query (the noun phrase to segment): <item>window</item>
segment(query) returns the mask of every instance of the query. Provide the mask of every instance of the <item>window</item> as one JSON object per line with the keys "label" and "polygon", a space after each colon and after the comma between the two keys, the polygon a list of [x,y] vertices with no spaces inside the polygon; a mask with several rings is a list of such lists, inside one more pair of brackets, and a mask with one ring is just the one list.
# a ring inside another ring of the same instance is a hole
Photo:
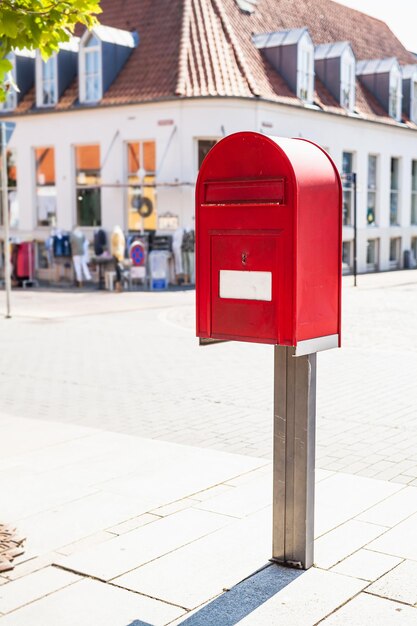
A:
{"label": "window", "polygon": [[391,165],[390,188],[390,225],[398,225],[398,216],[399,194],[399,158],[391,158]]}
{"label": "window", "polygon": [[155,188],[156,176],[156,146],[155,141],[138,141],[127,143],[128,185],[127,196],[128,216],[127,218],[129,230],[156,230],[157,226],[156,199],[156,192]]}
{"label": "window", "polygon": [[53,147],[42,147],[34,149],[36,183],[35,181],[37,216],[37,222],[39,226],[56,226],[57,216],[57,201],[55,171],[55,152]]}
{"label": "window", "polygon": [[52,106],[56,104],[58,99],[57,78],[57,55],[55,54],[46,61],[43,61],[39,53],[36,60],[36,93],[37,107]]}
{"label": "window", "polygon": [[212,147],[216,144],[218,140],[216,139],[206,139],[204,140],[198,140],[198,170],[200,169],[203,161]]}
{"label": "window", "polygon": [[81,65],[80,78],[80,98],[81,102],[90,103],[98,102],[102,97],[101,43],[95,35],[91,35],[82,47],[80,51],[80,61]]}
{"label": "window", "polygon": [[400,267],[401,247],[401,238],[390,238],[389,261],[391,268],[396,268]]}
{"label": "window", "polygon": [[309,103],[313,103],[314,89],[314,47],[308,33],[305,33],[299,42],[298,47],[297,74],[297,96],[302,100]]}
{"label": "window", "polygon": [[417,258],[417,237],[412,237],[411,242],[411,249],[413,256],[414,263],[414,267],[416,267],[415,262],[416,264]]}
{"label": "window", "polygon": [[417,80],[415,80],[411,82],[412,103],[411,110],[411,118],[414,123],[417,123]]}
{"label": "window", "polygon": [[7,56],[8,60],[12,62],[13,68],[6,76],[4,87],[7,89],[7,93],[6,98],[4,102],[0,102],[0,111],[11,111],[15,109],[17,105],[17,93],[13,85],[16,83],[16,79],[15,58],[14,53]]}
{"label": "window", "polygon": [[389,101],[389,115],[398,121],[402,120],[401,119],[401,111],[402,103],[401,105],[402,95],[402,82],[400,70],[396,65],[391,69],[390,76]]}
{"label": "window", "polygon": [[[12,148],[6,150],[7,158],[7,184],[9,212],[9,224],[11,228],[18,228],[19,224],[19,211],[17,191],[17,154],[16,149]],[[0,223],[3,224],[3,195],[1,169],[3,166],[3,159],[0,153]]]}
{"label": "window", "polygon": [[343,107],[352,112],[354,110],[355,100],[356,69],[355,58],[350,48],[348,46],[343,53],[341,59],[341,91],[340,102]]}
{"label": "window", "polygon": [[411,196],[411,224],[417,225],[417,160],[412,160],[412,175]]}
{"label": "window", "polygon": [[[343,203],[342,207],[343,211],[343,225],[352,225],[353,203],[353,191],[354,191],[352,182],[350,181],[343,180]],[[353,170],[353,153],[347,152],[343,152],[342,159],[342,174],[352,174]]]}
{"label": "window", "polygon": [[344,241],[342,245],[342,268],[343,274],[349,274],[352,270],[352,242],[348,241]]}
{"label": "window", "polygon": [[377,185],[377,155],[368,155],[368,169],[367,192],[367,224],[373,226],[376,222],[376,207]]}
{"label": "window", "polygon": [[84,145],[75,147],[76,187],[77,224],[80,226],[101,226],[101,180],[100,149],[99,145]]}
{"label": "window", "polygon": [[377,271],[379,266],[379,239],[367,239],[367,251],[366,255],[367,269],[370,271]]}

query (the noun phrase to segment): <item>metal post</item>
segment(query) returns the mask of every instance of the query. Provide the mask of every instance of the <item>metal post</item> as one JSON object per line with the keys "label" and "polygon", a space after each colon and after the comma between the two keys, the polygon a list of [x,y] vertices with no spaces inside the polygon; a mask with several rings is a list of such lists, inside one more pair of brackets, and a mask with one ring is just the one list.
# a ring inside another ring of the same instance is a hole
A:
{"label": "metal post", "polygon": [[315,443],[316,383],[316,354],[294,357],[295,349],[291,347],[274,346],[274,413],[273,510],[273,560],[288,566],[307,569],[313,565],[314,553],[314,489]]}
{"label": "metal post", "polygon": [[5,276],[6,306],[6,318],[11,318],[10,307],[11,281],[11,267],[9,241],[10,237],[9,230],[9,217],[8,194],[8,182],[7,159],[6,123],[1,123],[1,147],[2,163],[1,174],[3,215],[4,233],[4,258],[5,262],[4,266]]}
{"label": "metal post", "polygon": [[354,239],[353,243],[354,251],[353,267],[354,279],[354,286],[357,287],[357,178],[356,173],[352,173],[353,191],[354,215]]}

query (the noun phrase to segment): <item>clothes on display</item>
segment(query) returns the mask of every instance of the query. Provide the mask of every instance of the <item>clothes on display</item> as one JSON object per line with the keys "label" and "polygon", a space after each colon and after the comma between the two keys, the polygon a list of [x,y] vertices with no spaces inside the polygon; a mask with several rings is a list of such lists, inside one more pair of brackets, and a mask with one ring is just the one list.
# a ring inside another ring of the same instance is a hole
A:
{"label": "clothes on display", "polygon": [[182,250],[182,259],[183,269],[185,277],[185,282],[193,284],[194,282],[195,252],[195,234],[194,230],[189,230],[185,229],[183,235],[181,250]]}
{"label": "clothes on display", "polygon": [[116,280],[116,290],[119,291],[122,289],[122,283],[123,261],[125,257],[126,242],[124,234],[120,226],[115,226],[112,233],[111,238],[111,255],[113,256],[115,264]]}
{"label": "clothes on display", "polygon": [[76,280],[80,286],[84,280],[91,281],[91,275],[87,264],[86,245],[88,250],[88,242],[85,236],[79,227],[76,227],[71,234],[70,238],[72,253],[72,257],[76,279]]}
{"label": "clothes on display", "polygon": [[54,257],[61,258],[67,258],[71,257],[71,249],[70,236],[66,233],[56,232],[53,236],[53,244],[52,246]]}
{"label": "clothes on display", "polygon": [[182,255],[182,244],[184,232],[184,228],[179,228],[173,233],[172,250],[174,257],[175,273],[178,281],[182,276],[184,272],[183,268]]}
{"label": "clothes on display", "polygon": [[97,256],[101,256],[107,248],[107,236],[106,231],[102,229],[98,229],[94,234],[94,254]]}

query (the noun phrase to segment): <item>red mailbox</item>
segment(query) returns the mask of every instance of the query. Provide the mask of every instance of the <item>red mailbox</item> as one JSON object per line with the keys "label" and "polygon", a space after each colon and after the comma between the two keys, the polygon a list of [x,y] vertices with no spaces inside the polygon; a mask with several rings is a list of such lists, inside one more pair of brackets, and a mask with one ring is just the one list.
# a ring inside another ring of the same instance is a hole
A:
{"label": "red mailbox", "polygon": [[197,337],[208,339],[248,341],[296,347],[296,356],[340,346],[341,278],[341,206],[342,194],[339,174],[329,155],[317,145],[307,140],[270,137],[253,132],[239,132],[223,139],[212,148],[201,166],[196,189],[196,253]]}

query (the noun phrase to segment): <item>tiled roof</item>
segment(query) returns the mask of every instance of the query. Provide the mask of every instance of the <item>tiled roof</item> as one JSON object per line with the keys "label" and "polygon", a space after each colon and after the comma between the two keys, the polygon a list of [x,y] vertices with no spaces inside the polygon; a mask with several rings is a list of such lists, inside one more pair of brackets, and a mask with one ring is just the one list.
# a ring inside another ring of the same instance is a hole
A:
{"label": "tiled roof", "polygon": [[[384,22],[329,0],[257,0],[252,13],[243,12],[235,0],[102,0],[100,21],[104,25],[139,33],[140,43],[134,50],[117,78],[103,96],[101,105],[117,105],[156,100],[192,97],[229,96],[263,99],[303,106],[300,101],[282,78],[253,44],[253,35],[284,30],[307,28],[315,45],[333,42],[349,41],[358,60],[396,57],[402,65],[417,63],[416,57],[407,51]],[[356,110],[360,116],[395,124],[365,87],[357,80]],[[316,76],[314,102],[324,110],[347,115]],[[75,79],[56,106],[57,111],[78,108],[78,83]],[[26,113],[34,108],[34,89],[18,105],[17,112]]]}

